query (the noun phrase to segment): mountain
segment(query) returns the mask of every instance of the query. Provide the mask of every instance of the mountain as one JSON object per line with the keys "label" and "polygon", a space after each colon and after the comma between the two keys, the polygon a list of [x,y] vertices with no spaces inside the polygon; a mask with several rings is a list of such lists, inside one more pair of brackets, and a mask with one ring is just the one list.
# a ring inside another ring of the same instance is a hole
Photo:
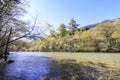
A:
{"label": "mountain", "polygon": [[118,19],[106,20],[105,20],[101,22],[94,24],[84,26],[85,29],[88,30],[97,26],[97,25],[109,22],[112,23],[116,21],[120,20],[120,18],[116,18]]}

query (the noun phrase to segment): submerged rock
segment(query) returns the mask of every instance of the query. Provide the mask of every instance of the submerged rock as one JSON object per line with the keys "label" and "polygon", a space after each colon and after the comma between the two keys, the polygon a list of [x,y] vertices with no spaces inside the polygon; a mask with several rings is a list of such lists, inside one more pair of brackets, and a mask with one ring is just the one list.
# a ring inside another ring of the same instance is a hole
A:
{"label": "submerged rock", "polygon": [[13,63],[15,61],[13,60],[8,60],[7,63]]}

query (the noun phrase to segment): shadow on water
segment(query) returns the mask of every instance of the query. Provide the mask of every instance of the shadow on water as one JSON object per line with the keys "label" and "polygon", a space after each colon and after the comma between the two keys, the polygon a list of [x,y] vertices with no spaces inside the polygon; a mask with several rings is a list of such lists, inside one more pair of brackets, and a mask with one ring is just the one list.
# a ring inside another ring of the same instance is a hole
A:
{"label": "shadow on water", "polygon": [[52,58],[41,56],[36,56],[25,54],[11,54],[10,59],[14,59],[15,61],[15,62],[8,64],[4,63],[0,63],[0,80],[120,80],[120,70],[115,70],[108,67],[107,66],[107,65],[100,63],[96,64],[92,62],[83,62],[77,63],[76,60],[71,59],[57,60],[56,60]]}

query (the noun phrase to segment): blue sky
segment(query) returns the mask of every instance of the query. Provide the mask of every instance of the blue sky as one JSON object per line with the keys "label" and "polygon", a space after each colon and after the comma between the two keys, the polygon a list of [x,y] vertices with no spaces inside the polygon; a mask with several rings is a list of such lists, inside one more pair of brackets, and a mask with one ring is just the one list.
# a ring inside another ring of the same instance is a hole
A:
{"label": "blue sky", "polygon": [[74,18],[77,22],[78,23],[82,26],[90,24],[92,24],[103,21],[104,20],[111,19],[120,18],[120,0],[29,0],[30,4],[29,2],[30,7],[28,9],[29,14],[33,16],[35,16],[38,12],[38,19],[42,21],[45,21],[55,26],[56,27],[60,26],[58,25],[62,23],[63,23],[67,25],[67,24],[71,18]]}

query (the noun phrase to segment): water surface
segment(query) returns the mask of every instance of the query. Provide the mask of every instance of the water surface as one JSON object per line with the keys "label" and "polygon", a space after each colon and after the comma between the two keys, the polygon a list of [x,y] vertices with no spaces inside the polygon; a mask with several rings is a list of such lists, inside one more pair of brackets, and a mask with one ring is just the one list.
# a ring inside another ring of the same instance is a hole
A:
{"label": "water surface", "polygon": [[[4,64],[6,63],[2,64],[1,62],[0,67],[1,68],[0,70],[1,74],[0,72],[0,80],[43,80],[41,79],[45,80],[43,79],[47,77],[45,76],[49,76],[50,65],[51,61],[48,57],[42,56],[35,56],[28,53],[11,53],[9,57],[9,59],[11,59],[15,61],[15,62],[8,64]],[[54,70],[55,74],[59,74],[57,73],[59,72],[55,71]],[[59,76],[55,75],[56,78]]]}
{"label": "water surface", "polygon": [[[1,63],[0,64],[0,80],[68,80],[70,77],[71,79],[73,78],[72,75],[75,75],[79,73],[82,74],[78,71],[82,71],[81,66],[80,66],[77,64],[71,62],[76,60],[81,61],[88,61],[97,62],[106,63],[110,66],[109,67],[115,66],[120,67],[120,54],[105,54],[97,53],[99,54],[89,53],[57,53],[39,52],[11,52],[9,56],[9,59],[11,59],[15,61],[15,62],[9,64]],[[58,59],[74,59],[72,60],[58,62],[56,60]],[[86,69],[88,68],[93,70],[94,69],[95,72],[95,74],[97,69],[93,68],[93,67],[86,67]],[[99,72],[100,74],[102,73],[99,71],[98,71],[97,76]],[[71,69],[75,67],[77,69]],[[64,76],[68,75],[67,78]],[[50,58],[54,58],[55,60],[52,59]],[[89,74],[83,73],[87,75]],[[77,79],[78,78],[74,79],[77,80]],[[92,77],[94,77],[93,75]],[[77,66],[74,66],[75,65]],[[63,79],[60,79],[61,78]]]}

